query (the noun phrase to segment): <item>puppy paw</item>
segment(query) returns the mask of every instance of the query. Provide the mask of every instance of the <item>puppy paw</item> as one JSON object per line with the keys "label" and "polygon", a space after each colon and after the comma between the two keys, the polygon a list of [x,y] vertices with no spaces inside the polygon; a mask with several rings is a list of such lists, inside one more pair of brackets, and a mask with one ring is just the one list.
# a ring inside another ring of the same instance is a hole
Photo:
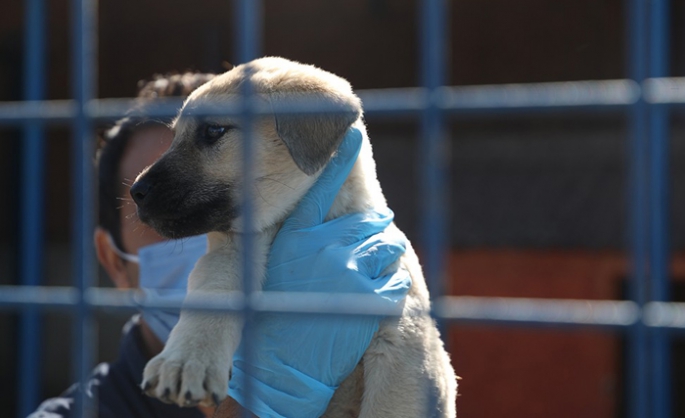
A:
{"label": "puppy paw", "polygon": [[230,370],[230,363],[220,358],[214,358],[206,353],[182,353],[177,350],[165,350],[149,361],[145,368],[141,388],[148,395],[159,399],[164,402],[175,404],[184,407],[200,405],[207,406],[218,406],[226,396]]}

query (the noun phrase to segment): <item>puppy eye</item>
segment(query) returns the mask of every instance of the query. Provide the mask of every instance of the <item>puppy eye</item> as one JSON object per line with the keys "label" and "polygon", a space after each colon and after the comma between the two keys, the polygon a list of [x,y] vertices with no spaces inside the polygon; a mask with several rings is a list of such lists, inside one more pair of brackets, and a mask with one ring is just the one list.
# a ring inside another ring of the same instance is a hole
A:
{"label": "puppy eye", "polygon": [[215,142],[232,128],[229,126],[224,126],[213,124],[205,124],[202,129],[201,132],[202,139],[206,142],[211,143]]}

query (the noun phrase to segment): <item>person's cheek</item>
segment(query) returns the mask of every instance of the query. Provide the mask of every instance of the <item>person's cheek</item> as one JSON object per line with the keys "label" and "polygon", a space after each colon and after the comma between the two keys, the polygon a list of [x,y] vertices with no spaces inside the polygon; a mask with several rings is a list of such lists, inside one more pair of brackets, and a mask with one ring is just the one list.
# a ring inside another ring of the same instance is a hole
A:
{"label": "person's cheek", "polygon": [[127,262],[126,267],[127,275],[129,279],[129,288],[139,288],[139,268],[138,264]]}

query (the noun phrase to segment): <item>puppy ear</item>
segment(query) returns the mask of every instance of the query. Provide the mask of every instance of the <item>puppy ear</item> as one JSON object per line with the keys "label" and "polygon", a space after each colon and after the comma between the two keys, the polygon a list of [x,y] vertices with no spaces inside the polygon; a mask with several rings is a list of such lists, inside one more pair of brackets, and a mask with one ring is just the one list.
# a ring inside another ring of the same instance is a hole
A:
{"label": "puppy ear", "polygon": [[[328,91],[304,92],[271,92],[269,97],[274,109],[277,133],[286,145],[296,165],[307,175],[313,175],[326,164],[340,144],[346,132],[359,117],[362,111],[360,99],[351,92],[343,93]],[[331,109],[331,112],[316,114],[290,114],[281,112],[277,109],[284,109],[288,102],[299,101],[304,99],[313,100]]]}

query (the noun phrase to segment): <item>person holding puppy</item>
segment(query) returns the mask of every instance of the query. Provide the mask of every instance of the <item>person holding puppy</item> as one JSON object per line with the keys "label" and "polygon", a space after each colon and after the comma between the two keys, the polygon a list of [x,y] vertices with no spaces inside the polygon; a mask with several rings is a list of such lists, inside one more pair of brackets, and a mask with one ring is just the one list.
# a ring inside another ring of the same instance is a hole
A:
{"label": "person holding puppy", "polygon": [[[165,245],[165,240],[152,229],[136,220],[135,206],[128,196],[128,189],[137,175],[167,150],[174,136],[166,125],[171,119],[152,119],[137,117],[127,117],[118,121],[102,135],[96,161],[98,176],[98,225],[94,232],[94,243],[98,260],[115,287],[123,289],[157,288],[160,284],[173,289],[182,289],[195,261],[205,252],[203,237],[185,241],[176,253],[167,251],[173,244]],[[180,408],[145,396],[139,388],[143,368],[149,359],[161,351],[171,327],[174,315],[161,311],[146,311],[142,314],[133,316],[124,327],[119,356],[113,363],[99,365],[93,370],[87,395],[92,403],[87,406],[99,417],[150,417],[195,418],[212,417],[212,409]],[[214,76],[210,74],[185,73],[156,78],[139,86],[137,108],[164,98],[182,98]],[[80,388],[75,384],[58,398],[47,399],[29,418],[48,418],[69,417],[73,415],[74,402]]]}
{"label": "person holding puppy", "polygon": [[[167,150],[174,136],[168,127],[169,120],[132,116],[118,121],[104,136],[97,158],[99,190],[99,224],[94,233],[94,242],[98,260],[116,287],[122,289],[140,289],[149,297],[163,300],[185,290],[188,275],[197,260],[206,250],[206,239],[202,236],[177,241],[164,239],[137,219],[135,206],[127,192],[138,174]],[[275,315],[263,315],[255,325],[255,334],[267,335],[255,349],[273,352],[269,364],[254,364],[250,366],[269,370],[277,380],[260,382],[255,402],[231,385],[239,401],[259,416],[307,417],[321,415],[339,383],[354,370],[378,325],[378,318],[347,319],[324,329],[314,328],[304,320],[279,321]],[[305,238],[314,244],[307,247],[316,252],[323,267],[349,266],[351,260],[326,250],[335,239],[349,241],[351,236],[360,245],[379,244],[376,259],[381,265],[355,271],[348,276],[350,284],[337,288],[341,292],[357,292],[360,284],[372,293],[392,279],[395,301],[400,302],[411,284],[408,273],[399,271],[377,280],[377,272],[394,263],[404,251],[402,237],[390,239],[380,234],[392,220],[392,213],[387,210],[369,215],[351,215],[330,225],[317,218],[316,213],[326,212],[354,161],[354,138],[346,138],[340,151],[295,212],[289,222],[307,226]],[[178,312],[146,309],[126,324],[118,358],[111,364],[102,363],[95,368],[87,389],[88,408],[98,417],[136,417],[194,418],[211,417],[215,408],[208,406],[181,407],[146,396],[140,388],[143,370],[148,360],[160,352],[178,318]],[[213,75],[187,73],[157,78],[140,86],[138,112],[159,98],[184,97],[210,79]],[[44,401],[29,418],[55,418],[72,416],[74,402],[80,388],[75,384],[61,396]],[[287,247],[291,254],[295,240],[303,238],[303,234],[290,230],[277,236],[278,245],[271,252]],[[225,418],[241,415],[238,403],[230,397],[222,403],[215,416]],[[291,350],[292,338],[315,347],[319,361],[310,357],[302,360],[303,353]],[[285,364],[317,364],[316,370],[306,375],[295,373]],[[311,282],[322,272],[303,268],[303,282]],[[238,369],[243,379],[254,379],[246,374],[244,364],[239,363]],[[260,329],[273,329],[276,322],[279,326],[277,334],[260,333]],[[307,291],[331,291],[313,284]],[[289,393],[283,388],[297,388],[302,393]],[[278,277],[267,277],[267,282],[278,283]]]}

